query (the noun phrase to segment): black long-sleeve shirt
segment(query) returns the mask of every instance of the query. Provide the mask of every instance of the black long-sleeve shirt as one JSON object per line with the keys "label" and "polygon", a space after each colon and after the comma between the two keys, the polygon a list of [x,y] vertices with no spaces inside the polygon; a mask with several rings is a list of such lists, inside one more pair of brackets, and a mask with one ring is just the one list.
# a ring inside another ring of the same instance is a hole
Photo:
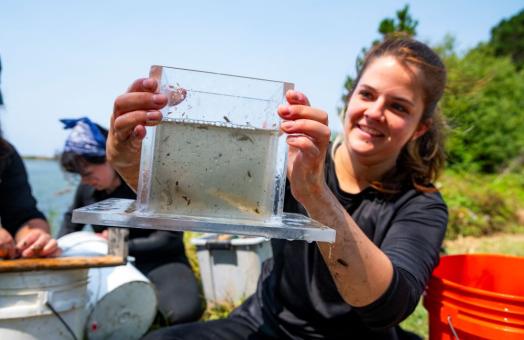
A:
{"label": "black long-sleeve shirt", "polygon": [[[440,247],[447,227],[447,208],[439,193],[422,193],[409,188],[394,197],[388,197],[370,187],[358,194],[350,194],[341,190],[337,181],[333,162],[328,154],[326,161],[326,182],[340,202],[367,236],[388,256],[393,265],[393,279],[388,289],[378,300],[365,307],[354,307],[346,303],[340,295],[329,271],[316,244],[300,241],[272,240],[273,258],[264,263],[256,293],[234,312],[250,319],[268,332],[279,338],[300,339],[398,339],[397,325],[414,310],[434,267],[438,263]],[[284,211],[307,214],[305,210],[292,196],[287,186]]]}
{"label": "black long-sleeve shirt", "polygon": [[[128,245],[130,255],[135,257],[137,266],[139,266],[143,263],[165,263],[173,260],[186,261],[185,253],[183,243],[183,234],[180,232],[176,232],[157,230],[130,228]],[[123,181],[115,190],[108,194],[106,191],[100,191],[91,186],[83,184],[79,185],[76,191],[73,203],[69,210],[64,214],[62,224],[57,237],[83,229],[84,224],[72,223],[72,210],[101,201],[108,198],[126,198],[135,199],[136,195]],[[100,232],[107,228],[104,226],[93,225],[94,232]]]}
{"label": "black long-sleeve shirt", "polygon": [[1,225],[14,236],[16,233],[25,223],[34,218],[40,218],[45,220],[43,213],[37,209],[36,201],[32,194],[26,170],[23,162],[20,156],[14,147],[3,140],[0,141],[3,145],[0,151],[0,211]]}

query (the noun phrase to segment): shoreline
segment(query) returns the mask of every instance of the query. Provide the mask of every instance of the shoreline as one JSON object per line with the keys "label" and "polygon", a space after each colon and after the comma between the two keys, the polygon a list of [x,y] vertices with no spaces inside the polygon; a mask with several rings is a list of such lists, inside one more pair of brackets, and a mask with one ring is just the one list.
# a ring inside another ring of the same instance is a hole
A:
{"label": "shoreline", "polygon": [[28,155],[24,155],[23,154],[22,159],[27,160],[43,160],[52,161],[56,161],[59,159],[56,157],[44,156]]}

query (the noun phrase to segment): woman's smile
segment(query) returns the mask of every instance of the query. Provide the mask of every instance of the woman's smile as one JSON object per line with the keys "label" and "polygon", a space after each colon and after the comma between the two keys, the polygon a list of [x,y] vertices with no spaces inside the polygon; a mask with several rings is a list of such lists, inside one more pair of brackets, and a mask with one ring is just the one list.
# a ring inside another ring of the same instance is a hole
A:
{"label": "woman's smile", "polygon": [[386,137],[385,136],[385,134],[379,130],[375,128],[365,124],[360,123],[356,125],[356,126],[363,137],[374,138]]}

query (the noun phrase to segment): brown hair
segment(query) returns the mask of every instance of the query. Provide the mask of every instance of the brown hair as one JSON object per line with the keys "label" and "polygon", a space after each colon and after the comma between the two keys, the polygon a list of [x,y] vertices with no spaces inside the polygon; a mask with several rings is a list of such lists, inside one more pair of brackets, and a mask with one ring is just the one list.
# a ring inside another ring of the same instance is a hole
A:
{"label": "brown hair", "polygon": [[381,181],[372,183],[373,187],[383,192],[393,193],[410,183],[419,191],[427,192],[435,190],[431,183],[436,179],[444,167],[445,159],[444,143],[446,123],[437,105],[444,92],[446,81],[446,69],[439,56],[425,44],[410,38],[400,37],[392,37],[375,46],[368,52],[360,69],[349,96],[351,97],[362,75],[368,66],[376,59],[385,56],[393,56],[400,64],[414,66],[420,69],[424,108],[420,122],[428,122],[428,131],[416,139],[408,142],[401,151],[395,168],[385,174]]}

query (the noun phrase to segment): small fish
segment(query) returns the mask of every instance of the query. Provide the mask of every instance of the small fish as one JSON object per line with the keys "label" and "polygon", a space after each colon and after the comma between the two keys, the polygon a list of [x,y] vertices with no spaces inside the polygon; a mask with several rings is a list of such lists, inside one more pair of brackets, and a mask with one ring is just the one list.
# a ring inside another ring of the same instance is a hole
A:
{"label": "small fish", "polygon": [[238,133],[234,133],[231,135],[239,141],[249,141],[254,144],[254,140],[249,136],[246,134],[240,133],[236,132]]}
{"label": "small fish", "polygon": [[248,169],[247,174],[250,179],[252,176],[250,171]]}
{"label": "small fish", "polygon": [[260,212],[258,208],[246,202],[241,196],[226,192],[219,190],[215,189],[213,190],[208,190],[207,193],[215,197],[220,199],[224,202],[228,203],[232,207],[234,207],[239,210],[245,212],[256,212],[258,215]]}
{"label": "small fish", "polygon": [[176,88],[178,89],[168,91],[167,95],[168,99],[168,106],[175,106],[179,104],[183,101],[184,101],[187,95],[187,90],[183,88]]}

